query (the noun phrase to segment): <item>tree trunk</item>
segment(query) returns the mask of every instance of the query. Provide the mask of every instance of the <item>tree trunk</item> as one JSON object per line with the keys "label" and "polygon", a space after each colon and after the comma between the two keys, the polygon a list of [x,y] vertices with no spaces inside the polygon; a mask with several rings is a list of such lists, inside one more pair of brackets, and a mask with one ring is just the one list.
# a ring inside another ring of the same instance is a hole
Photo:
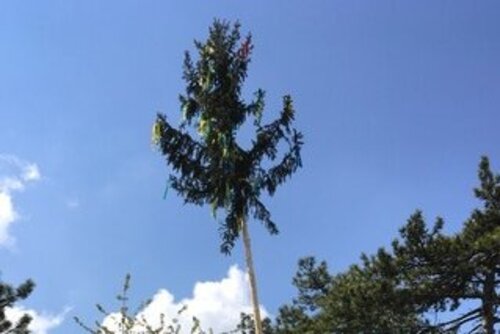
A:
{"label": "tree trunk", "polygon": [[253,261],[252,255],[250,238],[248,229],[247,224],[244,218],[240,218],[240,223],[243,236],[243,240],[245,252],[246,263],[249,275],[251,299],[253,308],[254,318],[255,334],[263,334],[258,298],[256,276]]}
{"label": "tree trunk", "polygon": [[495,290],[495,268],[493,270],[487,273],[485,278],[484,287],[484,295],[482,303],[483,313],[484,328],[485,334],[494,334],[495,317],[494,310]]}

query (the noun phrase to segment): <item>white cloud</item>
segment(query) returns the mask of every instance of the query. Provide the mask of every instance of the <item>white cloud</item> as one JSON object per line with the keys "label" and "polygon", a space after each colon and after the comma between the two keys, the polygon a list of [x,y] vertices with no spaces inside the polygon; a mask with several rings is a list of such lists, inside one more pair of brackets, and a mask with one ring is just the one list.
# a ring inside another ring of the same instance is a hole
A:
{"label": "white cloud", "polygon": [[71,210],[78,209],[80,206],[80,200],[79,202],[78,198],[71,198],[67,200],[66,199],[66,204],[67,208]]}
{"label": "white cloud", "polygon": [[6,309],[6,318],[15,323],[16,321],[20,319],[22,315],[27,314],[31,316],[32,320],[28,327],[32,332],[34,334],[47,334],[50,330],[55,328],[61,324],[64,320],[65,316],[69,311],[71,309],[66,309],[59,314],[53,315],[52,314],[40,313],[34,310],[25,308],[21,306],[17,306]]}
{"label": "white cloud", "polygon": [[35,164],[28,164],[24,169],[24,171],[22,177],[25,181],[34,181],[39,180],[41,176],[39,170],[38,166]]}
{"label": "white cloud", "polygon": [[0,191],[0,245],[5,245],[11,243],[11,238],[8,233],[8,229],[10,224],[17,218],[17,214],[14,209],[11,198],[10,196]]}
{"label": "white cloud", "polygon": [[39,180],[41,176],[38,166],[35,164],[24,161],[14,156],[0,154],[0,246],[10,246],[14,241],[13,237],[9,235],[9,228],[11,225],[19,216],[15,209],[12,199],[12,193],[18,191],[24,190],[27,183]]}
{"label": "white cloud", "polygon": [[[171,293],[165,289],[161,289],[154,295],[150,304],[138,315],[138,319],[144,319],[154,328],[160,324],[161,315],[165,315],[165,321],[168,325],[173,318],[178,318],[183,333],[191,333],[192,321],[193,316],[199,319],[203,330],[212,329],[214,333],[219,333],[234,330],[239,322],[241,312],[251,314],[252,310],[249,296],[248,275],[236,266],[231,266],[226,277],[219,281],[213,281],[199,282],[195,284],[192,297],[177,301]],[[102,324],[110,329],[117,330],[116,320],[121,319],[118,312],[105,318]],[[261,304],[261,312],[263,317],[270,315]],[[184,307],[188,307],[179,316],[177,312]],[[140,333],[142,328],[138,326],[132,329]]]}

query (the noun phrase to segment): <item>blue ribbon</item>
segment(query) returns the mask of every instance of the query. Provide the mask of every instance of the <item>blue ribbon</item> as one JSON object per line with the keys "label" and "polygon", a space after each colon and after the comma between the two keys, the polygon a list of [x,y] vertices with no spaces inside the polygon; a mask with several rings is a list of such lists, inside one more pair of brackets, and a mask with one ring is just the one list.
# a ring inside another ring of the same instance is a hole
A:
{"label": "blue ribbon", "polygon": [[166,183],[166,184],[163,195],[163,199],[165,200],[168,194],[168,191],[171,184],[171,181],[168,179]]}

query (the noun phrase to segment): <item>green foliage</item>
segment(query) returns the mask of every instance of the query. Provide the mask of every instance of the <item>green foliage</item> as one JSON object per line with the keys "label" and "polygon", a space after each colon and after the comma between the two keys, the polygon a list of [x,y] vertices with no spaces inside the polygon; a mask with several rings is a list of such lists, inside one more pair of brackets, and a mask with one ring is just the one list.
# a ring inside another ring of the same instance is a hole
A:
{"label": "green foliage", "polygon": [[[345,272],[330,277],[325,263],[316,264],[314,258],[307,258],[299,261],[299,270],[293,282],[298,289],[298,296],[292,303],[281,308],[275,327],[279,334],[309,333],[456,333],[467,327],[469,332],[494,334],[495,325],[500,322],[500,176],[491,173],[488,158],[482,157],[479,167],[480,186],[474,190],[476,196],[482,203],[482,207],[474,210],[461,231],[453,235],[445,235],[443,231],[444,221],[439,217],[432,227],[428,227],[420,211],[416,211],[400,231],[400,238],[393,242],[391,252],[381,248],[374,256],[363,255],[361,264],[352,266]],[[454,317],[450,320],[431,324],[424,316],[430,311],[451,313]],[[473,300],[479,303],[479,307],[464,312],[460,308],[465,300]]]}
{"label": "green foliage", "polygon": [[[255,334],[255,324],[252,316],[244,313],[241,313],[240,319],[240,323],[237,325],[236,329],[227,333],[222,334]],[[262,322],[262,326],[263,334],[274,334],[274,332],[270,318],[265,318]]]}
{"label": "green foliage", "polygon": [[15,288],[10,285],[0,282],[0,333],[5,333],[26,334],[30,333],[28,327],[32,319],[29,315],[25,314],[15,323],[6,319],[6,313],[5,315],[6,308],[13,307],[16,302],[26,299],[31,293],[33,290],[35,285],[33,281],[28,280],[16,288]]}
{"label": "green foliage", "polygon": [[424,310],[434,309],[438,311],[456,311],[465,300],[474,300],[480,303],[480,306],[445,323],[439,324],[434,327],[457,331],[466,324],[473,327],[471,332],[492,334],[496,323],[500,322],[499,306],[500,302],[500,176],[492,173],[488,159],[482,156],[478,174],[480,186],[473,191],[482,204],[482,207],[473,211],[470,218],[466,221],[462,230],[455,235],[447,236],[442,233],[443,221],[438,219],[432,229],[428,229],[420,212],[412,216],[405,227],[401,230],[402,242],[394,241],[393,248],[406,283],[413,293],[416,303]]}
{"label": "green foliage", "polygon": [[327,263],[321,262],[318,266],[314,257],[299,259],[298,271],[293,280],[293,284],[298,290],[298,296],[291,305],[286,305],[280,308],[278,316],[276,320],[275,331],[278,334],[297,334],[301,333],[308,334],[313,334],[326,329],[326,325],[318,321],[318,314],[321,313],[322,302],[330,288],[332,278],[328,272]]}
{"label": "green foliage", "polygon": [[[158,114],[153,129],[153,142],[157,145],[174,172],[170,177],[170,186],[184,198],[185,202],[199,205],[210,204],[215,217],[216,210],[222,209],[226,212],[225,219],[221,222],[220,231],[222,240],[221,252],[229,254],[234,245],[241,228],[239,220],[251,215],[263,223],[271,234],[277,233],[278,229],[265,205],[260,200],[261,191],[265,191],[272,196],[277,188],[301,166],[302,134],[292,127],[295,113],[290,95],[283,97],[283,107],[278,118],[267,124],[262,124],[265,92],[259,89],[255,92],[253,101],[245,102],[242,97],[242,90],[253,48],[251,36],[241,37],[239,23],[231,25],[227,22],[215,20],[209,31],[209,38],[204,42],[194,41],[199,58],[194,63],[189,52],[185,54],[183,79],[186,83],[186,91],[180,98],[183,120],[179,129],[174,128],[167,120],[166,115]],[[249,117],[253,117],[254,135],[251,147],[247,149],[238,143],[237,132]],[[276,165],[269,168],[262,167],[268,162],[277,160],[280,142],[288,147]],[[189,128],[197,130],[198,136],[193,135]]]}
{"label": "green foliage", "polygon": [[163,313],[159,315],[159,326],[152,326],[145,317],[140,313],[151,303],[151,299],[142,304],[134,311],[130,311],[128,303],[129,301],[128,292],[130,288],[130,274],[126,274],[122,290],[116,298],[120,305],[120,311],[115,313],[109,312],[99,304],[96,305],[97,310],[106,318],[113,320],[112,327],[105,326],[102,322],[96,321],[94,326],[90,326],[86,324],[78,317],[74,317],[75,322],[85,331],[92,334],[136,334],[140,333],[145,334],[179,334],[183,333],[198,334],[213,334],[211,330],[206,331],[202,328],[199,320],[195,317],[192,318],[192,323],[191,328],[183,332],[178,318],[182,313],[186,311],[186,307],[181,308],[177,313],[178,317],[174,318],[167,322]]}
{"label": "green foliage", "polygon": [[324,261],[317,265],[315,259],[311,257],[299,260],[299,269],[293,281],[298,290],[298,296],[291,305],[284,306],[280,309],[276,324],[277,333],[283,334],[308,333],[314,334],[318,333],[413,333],[422,322],[417,313],[410,305],[405,305],[405,294],[398,289],[398,280],[391,273],[392,259],[380,253],[382,261],[365,257],[362,265],[354,265],[347,272],[331,276]]}

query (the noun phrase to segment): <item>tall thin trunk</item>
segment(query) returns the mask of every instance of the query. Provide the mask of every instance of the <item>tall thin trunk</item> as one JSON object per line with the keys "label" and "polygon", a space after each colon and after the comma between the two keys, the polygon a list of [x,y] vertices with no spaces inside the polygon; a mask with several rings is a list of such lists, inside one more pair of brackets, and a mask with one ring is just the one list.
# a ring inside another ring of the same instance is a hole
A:
{"label": "tall thin trunk", "polygon": [[482,303],[483,311],[483,317],[485,334],[494,334],[495,315],[494,312],[495,287],[495,269],[494,266],[492,270],[486,274],[484,285],[484,294]]}
{"label": "tall thin trunk", "polygon": [[248,229],[247,224],[244,218],[240,218],[240,223],[243,236],[243,240],[245,252],[246,263],[249,275],[251,299],[253,308],[254,318],[255,334],[263,334],[262,325],[259,306],[256,277],[253,261],[252,254],[250,237]]}

